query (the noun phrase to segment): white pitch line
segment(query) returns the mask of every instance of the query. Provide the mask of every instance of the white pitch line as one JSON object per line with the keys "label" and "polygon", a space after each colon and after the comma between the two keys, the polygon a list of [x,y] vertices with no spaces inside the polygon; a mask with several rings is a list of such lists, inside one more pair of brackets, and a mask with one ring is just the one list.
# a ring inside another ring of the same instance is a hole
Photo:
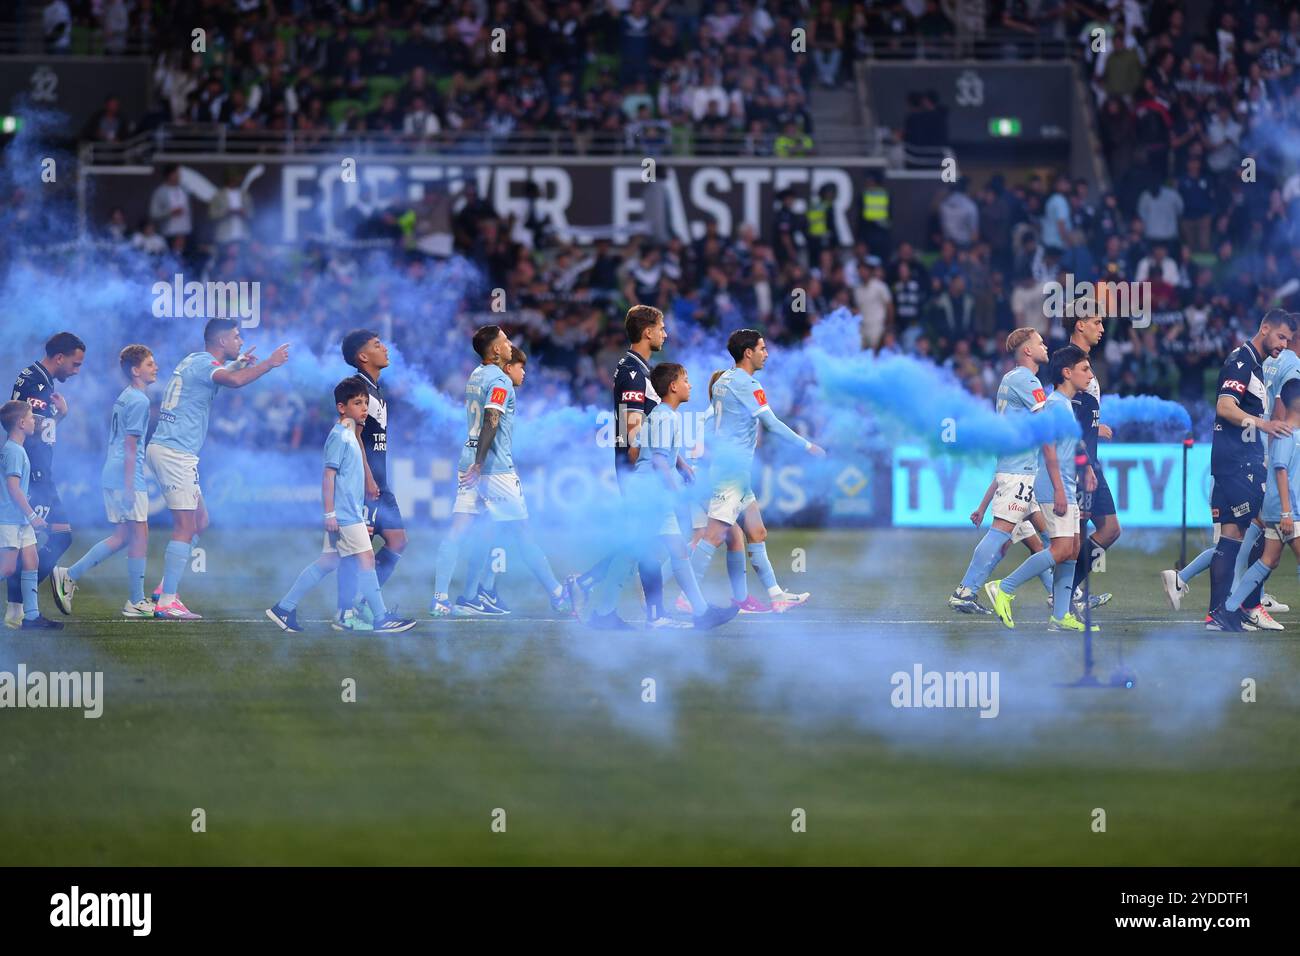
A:
{"label": "white pitch line", "polygon": [[[818,618],[763,615],[759,617],[739,619],[739,623],[773,627],[780,624],[819,625],[962,626],[992,628],[1000,625],[993,620],[914,619]],[[184,630],[187,625],[232,624],[264,624],[269,629],[280,630],[266,617],[249,619],[205,618],[198,621],[180,621],[114,618],[88,618],[65,622],[71,627],[82,624],[142,627],[149,623]],[[417,618],[418,624],[434,626],[530,623],[546,623],[587,628],[575,619],[512,617],[506,618],[486,617],[441,619]],[[1097,622],[1103,625],[1158,624],[1168,626],[1204,625],[1203,620],[1173,620],[1162,618],[1124,618],[1108,617]],[[304,619],[299,623],[315,625],[328,625],[332,619]],[[1046,622],[1020,622],[1018,628],[1046,627]],[[636,622],[628,622],[641,629]]]}

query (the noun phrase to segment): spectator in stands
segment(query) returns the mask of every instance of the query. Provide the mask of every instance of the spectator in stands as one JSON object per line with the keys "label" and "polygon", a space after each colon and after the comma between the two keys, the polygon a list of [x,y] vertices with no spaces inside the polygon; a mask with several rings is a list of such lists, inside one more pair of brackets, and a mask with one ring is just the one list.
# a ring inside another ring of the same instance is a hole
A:
{"label": "spectator in stands", "polygon": [[164,168],[164,180],[155,190],[150,201],[150,215],[159,233],[177,255],[184,253],[193,225],[188,193],[181,185],[180,167],[174,163]]}
{"label": "spectator in stands", "polygon": [[829,0],[820,0],[816,17],[811,22],[808,29],[807,41],[821,84],[827,88],[832,88],[838,85],[844,42],[844,27],[842,21],[835,15],[833,3]]}
{"label": "spectator in stands", "polygon": [[1180,239],[1179,222],[1184,206],[1182,196],[1165,182],[1153,182],[1142,194],[1138,201],[1137,212],[1142,221],[1144,235],[1149,243],[1163,242],[1171,249],[1178,249]]}
{"label": "spectator in stands", "polygon": [[106,98],[102,107],[89,118],[82,132],[82,138],[93,142],[116,143],[130,136],[130,127],[122,114],[120,100],[116,94],[110,93]]}
{"label": "spectator in stands", "polygon": [[939,205],[939,218],[943,237],[961,249],[969,248],[979,236],[979,211],[977,205],[967,194],[968,180],[964,176],[952,185],[948,197]]}
{"label": "spectator in stands", "polygon": [[862,349],[876,350],[885,332],[894,326],[894,304],[891,292],[883,277],[883,263],[879,257],[872,255],[865,260],[866,271],[865,280],[854,289],[854,305],[861,318]]}
{"label": "spectator in stands", "polygon": [[210,204],[209,215],[214,227],[214,241],[220,245],[247,242],[251,237],[251,223],[253,215],[253,203],[251,195],[242,185],[238,168],[231,168],[226,171],[224,185],[213,198]]}
{"label": "spectator in stands", "polygon": [[65,53],[70,49],[71,43],[72,20],[70,8],[64,0],[48,0],[42,12],[42,28],[46,53]]}

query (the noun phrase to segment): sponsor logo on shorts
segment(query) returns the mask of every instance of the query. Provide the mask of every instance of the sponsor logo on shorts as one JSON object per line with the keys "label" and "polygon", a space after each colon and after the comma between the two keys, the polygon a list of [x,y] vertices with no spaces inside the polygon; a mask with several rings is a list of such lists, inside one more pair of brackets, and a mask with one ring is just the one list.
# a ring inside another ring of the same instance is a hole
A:
{"label": "sponsor logo on shorts", "polygon": [[1251,512],[1251,505],[1248,503],[1243,503],[1232,507],[1232,514],[1238,518],[1246,516]]}

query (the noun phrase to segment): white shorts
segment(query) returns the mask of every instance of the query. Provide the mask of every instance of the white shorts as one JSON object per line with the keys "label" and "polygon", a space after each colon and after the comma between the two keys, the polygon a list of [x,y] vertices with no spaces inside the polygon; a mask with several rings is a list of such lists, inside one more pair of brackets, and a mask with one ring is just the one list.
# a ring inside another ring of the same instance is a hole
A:
{"label": "white shorts", "polygon": [[1280,522],[1272,522],[1264,521],[1264,535],[1267,540],[1277,540],[1288,543],[1296,538],[1298,530],[1300,530],[1300,521],[1293,521],[1293,529],[1291,535],[1284,535],[1281,531],[1280,526]]}
{"label": "white shorts", "polygon": [[372,549],[372,539],[367,527],[363,522],[340,527],[338,532],[333,533],[325,532],[322,552],[327,553],[338,553],[341,557],[345,557],[365,552]]}
{"label": "white shorts", "polygon": [[1062,538],[1073,537],[1080,533],[1080,510],[1077,503],[1070,502],[1067,512],[1064,516],[1057,516],[1051,505],[1044,503],[1039,507],[1045,519],[1048,538]]}
{"label": "white shorts", "polygon": [[995,519],[1001,519],[1017,525],[1035,512],[1040,510],[1033,493],[1035,476],[1023,474],[996,473],[997,488],[992,504],[992,514]]}
{"label": "white shorts", "polygon": [[135,491],[129,495],[118,489],[103,489],[103,497],[108,523],[115,524],[127,522],[147,522],[149,509],[147,492]]}
{"label": "white shorts", "polygon": [[691,524],[692,530],[698,530],[706,528],[708,524],[708,514],[705,508],[700,504],[693,501],[690,505]]}
{"label": "white shorts", "polygon": [[733,525],[750,504],[756,502],[756,497],[748,483],[743,484],[726,482],[716,485],[707,509],[707,517],[719,520],[728,525]]}
{"label": "white shorts", "polygon": [[520,481],[516,473],[511,472],[480,476],[474,487],[466,489],[463,485],[464,471],[458,474],[458,489],[452,513],[477,515],[485,511],[493,521],[510,521],[527,519],[528,515]]}
{"label": "white shorts", "polygon": [[198,472],[198,457],[151,442],[146,449],[146,459],[161,487],[168,508],[174,510],[197,510],[201,497]]}
{"label": "white shorts", "polygon": [[29,546],[35,546],[37,542],[35,530],[27,523],[21,525],[7,524],[0,524],[0,549],[19,549]]}
{"label": "white shorts", "polygon": [[1032,522],[1027,519],[1017,524],[1012,533],[1011,541],[1013,545],[1035,537],[1039,537],[1039,532],[1033,526]]}

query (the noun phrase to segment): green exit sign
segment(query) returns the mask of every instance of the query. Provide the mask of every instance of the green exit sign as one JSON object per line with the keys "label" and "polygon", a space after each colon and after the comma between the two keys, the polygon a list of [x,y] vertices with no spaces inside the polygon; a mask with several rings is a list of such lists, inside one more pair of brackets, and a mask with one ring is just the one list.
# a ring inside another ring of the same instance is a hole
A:
{"label": "green exit sign", "polygon": [[994,117],[989,120],[988,126],[989,134],[994,137],[1018,137],[1021,133],[1021,120],[1016,117]]}
{"label": "green exit sign", "polygon": [[0,135],[4,135],[16,133],[21,127],[21,118],[11,115],[0,116]]}

